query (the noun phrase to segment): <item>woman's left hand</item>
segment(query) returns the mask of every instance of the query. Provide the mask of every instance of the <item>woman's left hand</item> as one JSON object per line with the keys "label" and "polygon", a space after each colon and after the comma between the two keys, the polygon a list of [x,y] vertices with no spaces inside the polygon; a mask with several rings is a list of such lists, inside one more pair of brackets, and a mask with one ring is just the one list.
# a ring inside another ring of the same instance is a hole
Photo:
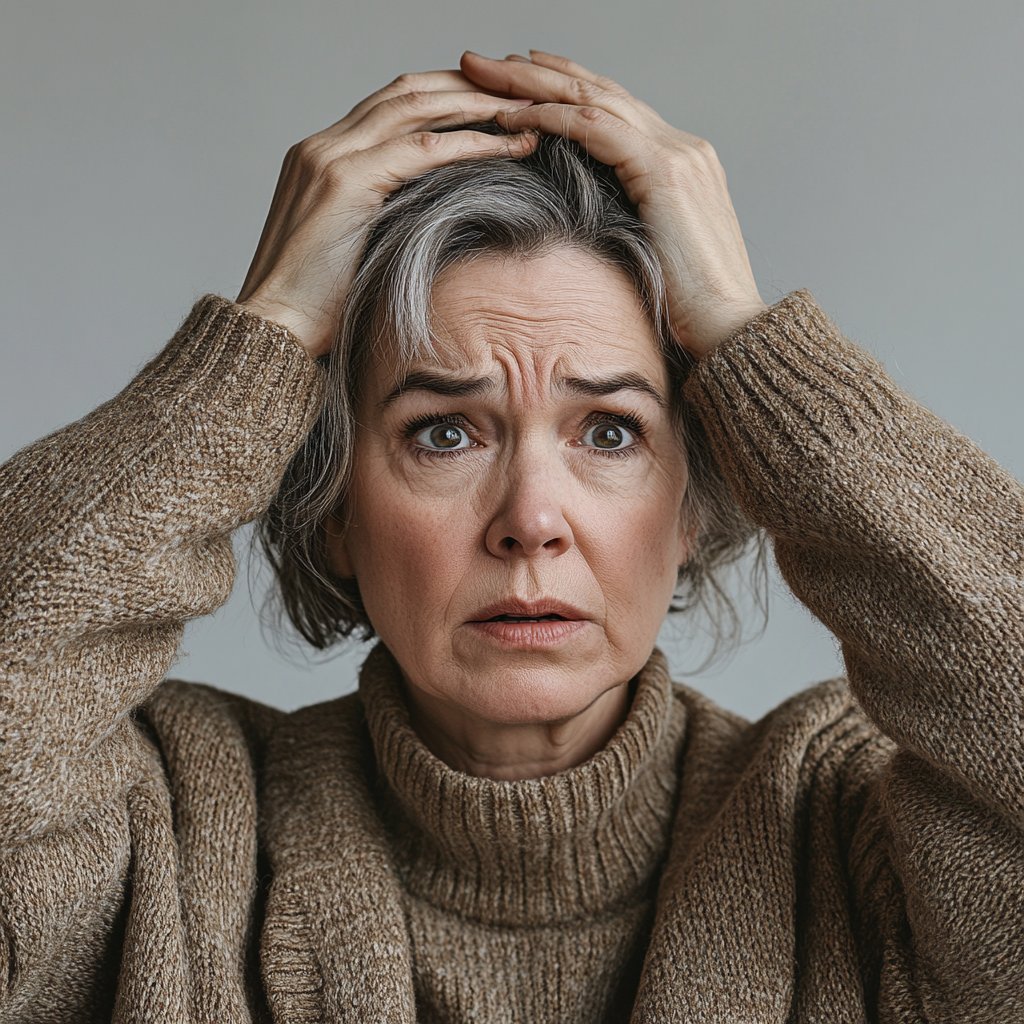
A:
{"label": "woman's left hand", "polygon": [[516,133],[531,128],[576,140],[596,159],[613,167],[648,229],[663,266],[668,294],[669,313],[676,338],[693,355],[701,358],[731,336],[765,307],[758,293],[740,229],[727,188],[725,174],[710,143],[668,125],[656,112],[609,79],[591,73],[568,59],[532,50],[530,60],[518,56],[496,61],[467,52],[460,61],[463,74],[489,91],[533,99],[534,105],[498,118]]}

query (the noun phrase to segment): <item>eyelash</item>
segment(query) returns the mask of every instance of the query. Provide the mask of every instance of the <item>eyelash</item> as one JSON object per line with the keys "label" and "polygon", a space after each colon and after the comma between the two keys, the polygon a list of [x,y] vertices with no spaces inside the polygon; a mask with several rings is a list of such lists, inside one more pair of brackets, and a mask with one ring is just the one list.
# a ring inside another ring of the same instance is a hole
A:
{"label": "eyelash", "polygon": [[[402,429],[403,437],[410,443],[424,428],[440,424],[450,424],[466,431],[467,427],[465,418],[459,415],[438,413],[420,415],[404,423]],[[584,420],[583,433],[587,432],[590,428],[601,423],[614,423],[622,426],[631,432],[638,443],[644,439],[646,432],[640,419],[630,413],[593,413]],[[457,458],[465,449],[447,451],[416,446],[416,453],[432,458]],[[608,450],[595,448],[592,450],[603,457],[629,457],[637,453],[638,444],[633,444],[627,448]]]}
{"label": "eyelash", "polygon": [[584,434],[592,427],[602,423],[611,423],[625,427],[634,437],[635,443],[626,448],[608,450],[594,447],[593,451],[603,456],[611,458],[621,458],[630,457],[636,454],[645,436],[645,431],[642,422],[634,415],[627,413],[612,414],[608,413],[594,413],[584,421]]}
{"label": "eyelash", "polygon": [[[466,431],[466,420],[458,415],[437,413],[418,416],[406,422],[403,426],[403,434],[407,442],[411,443],[417,434],[428,427],[440,424],[450,424]],[[416,454],[431,458],[442,458],[446,459],[460,456],[466,449],[445,451],[437,449],[431,449],[416,445],[414,449]]]}

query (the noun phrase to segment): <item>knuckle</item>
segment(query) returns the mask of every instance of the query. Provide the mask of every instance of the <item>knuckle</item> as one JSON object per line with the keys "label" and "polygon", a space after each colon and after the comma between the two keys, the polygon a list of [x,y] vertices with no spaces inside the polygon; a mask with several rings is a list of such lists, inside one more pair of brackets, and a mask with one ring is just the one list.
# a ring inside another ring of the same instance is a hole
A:
{"label": "knuckle", "polygon": [[432,151],[436,149],[444,143],[445,139],[443,135],[429,131],[413,133],[407,137],[410,143],[420,149],[427,151]]}
{"label": "knuckle", "polygon": [[403,73],[396,78],[390,83],[389,88],[397,92],[407,93],[414,91],[418,88],[418,76],[414,73]]}
{"label": "knuckle", "polygon": [[422,91],[411,91],[402,93],[386,101],[388,107],[400,116],[412,116],[422,112],[429,104],[430,94]]}
{"label": "knuckle", "polygon": [[288,158],[300,167],[315,167],[318,161],[320,148],[313,137],[309,137],[293,145],[288,152]]}
{"label": "knuckle", "polygon": [[593,102],[600,93],[600,88],[589,82],[583,79],[575,78],[571,80],[569,88],[571,97],[577,102],[584,103]]}
{"label": "knuckle", "polygon": [[418,108],[427,106],[432,98],[432,94],[428,92],[419,90],[414,90],[405,94],[401,99],[411,107]]}
{"label": "knuckle", "polygon": [[703,139],[697,139],[693,146],[705,159],[712,160],[717,160],[717,154],[711,143]]}

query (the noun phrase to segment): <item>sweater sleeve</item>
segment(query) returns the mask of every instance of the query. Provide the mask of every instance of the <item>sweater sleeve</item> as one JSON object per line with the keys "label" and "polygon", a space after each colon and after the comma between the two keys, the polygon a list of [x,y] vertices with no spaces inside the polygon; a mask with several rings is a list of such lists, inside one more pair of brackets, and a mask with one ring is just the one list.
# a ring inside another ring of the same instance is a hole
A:
{"label": "sweater sleeve", "polygon": [[222,299],[208,296],[197,304],[172,341],[118,396],[79,421],[21,451],[0,468],[0,900],[0,997],[13,976],[29,970],[25,951],[64,948],[71,964],[98,935],[116,930],[120,887],[128,876],[128,792],[153,773],[153,750],[134,715],[173,664],[186,620],[211,612],[229,596],[235,572],[230,532],[266,508],[290,459],[319,411],[323,374],[285,330]]}
{"label": "sweater sleeve", "polygon": [[[780,571],[794,592],[840,640],[852,691],[873,723],[898,746],[878,784],[850,851],[854,907],[872,947],[864,950],[865,989],[874,993],[880,1019],[996,1020],[991,1007],[1024,1007],[1024,765],[1021,670],[1024,659],[1024,493],[1019,483],[963,436],[901,392],[876,361],[843,338],[804,291],[771,307],[696,368],[686,386],[711,439],[716,456],[746,514],[771,535]],[[891,870],[899,906],[880,907],[869,891]]]}

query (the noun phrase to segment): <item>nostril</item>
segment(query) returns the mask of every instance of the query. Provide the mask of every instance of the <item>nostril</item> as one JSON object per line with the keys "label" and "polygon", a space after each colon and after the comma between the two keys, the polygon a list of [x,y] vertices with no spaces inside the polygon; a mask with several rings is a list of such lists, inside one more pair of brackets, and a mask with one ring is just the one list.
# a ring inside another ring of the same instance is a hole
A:
{"label": "nostril", "polygon": [[501,546],[507,551],[511,551],[515,546],[517,542],[514,537],[507,536],[501,540]]}

